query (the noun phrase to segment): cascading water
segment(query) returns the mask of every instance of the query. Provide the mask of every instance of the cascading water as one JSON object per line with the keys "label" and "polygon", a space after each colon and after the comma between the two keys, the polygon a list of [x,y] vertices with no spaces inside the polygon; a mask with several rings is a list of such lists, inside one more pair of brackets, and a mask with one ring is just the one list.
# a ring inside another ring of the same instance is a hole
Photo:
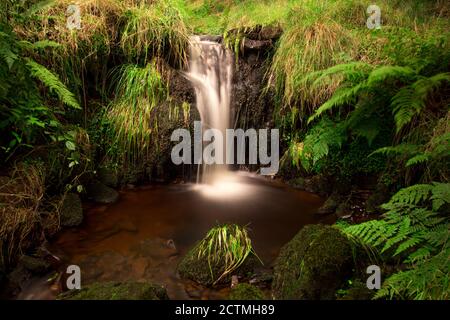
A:
{"label": "cascading water", "polygon": [[[196,96],[196,105],[201,117],[202,129],[215,129],[221,131],[223,138],[230,121],[230,108],[231,86],[233,63],[233,57],[231,52],[219,43],[202,40],[197,36],[191,38],[190,56],[189,69],[185,76],[190,80],[194,87]],[[221,150],[216,149],[215,159],[222,159],[223,165],[218,163],[207,165],[202,161],[197,174],[197,182],[212,184],[223,178],[227,170],[225,162],[225,146]]]}

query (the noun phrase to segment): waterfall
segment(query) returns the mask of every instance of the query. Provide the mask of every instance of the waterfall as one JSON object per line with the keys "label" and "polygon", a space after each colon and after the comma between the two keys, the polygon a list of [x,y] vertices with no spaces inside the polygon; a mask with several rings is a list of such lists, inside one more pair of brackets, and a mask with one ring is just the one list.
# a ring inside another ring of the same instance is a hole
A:
{"label": "waterfall", "polygon": [[[216,42],[201,40],[199,36],[191,37],[189,69],[184,75],[190,80],[194,87],[196,96],[196,105],[201,117],[202,129],[216,129],[221,131],[223,137],[225,137],[225,130],[229,127],[230,117],[230,108],[231,86],[233,62],[233,56],[231,52],[222,45]],[[197,182],[208,183],[213,183],[227,171],[227,167],[225,163],[225,142],[223,150],[216,150],[216,158],[223,159],[223,164],[217,164],[207,165],[203,163],[199,165],[197,176]]]}

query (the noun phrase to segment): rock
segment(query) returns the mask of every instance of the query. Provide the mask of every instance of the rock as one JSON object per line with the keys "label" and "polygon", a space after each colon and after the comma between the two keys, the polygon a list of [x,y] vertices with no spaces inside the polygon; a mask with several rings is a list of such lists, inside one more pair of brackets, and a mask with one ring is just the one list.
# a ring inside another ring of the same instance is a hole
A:
{"label": "rock", "polygon": [[277,39],[282,35],[283,31],[280,27],[276,26],[264,26],[266,27],[262,27],[259,34],[260,39],[265,40],[270,40]]}
{"label": "rock", "polygon": [[220,43],[223,39],[224,38],[220,35],[200,35],[199,37],[201,41],[207,41],[216,42]]}
{"label": "rock", "polygon": [[329,195],[332,190],[332,185],[329,179],[322,175],[314,175],[316,176],[309,177],[303,178],[305,177],[300,177],[290,180],[289,183],[292,187],[300,189],[308,192],[315,193],[322,195]]}
{"label": "rock", "polygon": [[70,227],[77,226],[81,224],[83,220],[83,213],[82,204],[80,199],[78,195],[74,193],[68,193],[64,198],[62,206],[60,212],[60,224],[65,227]]}
{"label": "rock", "polygon": [[274,280],[272,286],[273,294],[276,299],[284,299],[327,300],[336,298],[335,292],[344,284],[346,279],[352,274],[353,263],[352,248],[348,239],[337,229],[329,226],[319,225],[307,225],[289,242],[281,249],[280,254],[275,263],[274,272]]}
{"label": "rock", "polygon": [[385,202],[389,201],[390,195],[389,188],[385,185],[381,183],[376,185],[376,187],[374,191],[368,198],[365,205],[366,212],[370,214],[378,213],[382,212],[382,209],[380,208],[381,204],[385,203]]}
{"label": "rock", "polygon": [[335,211],[336,216],[339,218],[347,218],[351,216],[352,214],[352,210],[348,202],[343,202],[339,204]]}
{"label": "rock", "polygon": [[272,46],[272,41],[270,40],[259,40],[245,39],[244,42],[244,47],[245,49],[256,50],[262,50],[268,48]]}
{"label": "rock", "polygon": [[329,197],[328,197],[324,204],[318,209],[316,213],[320,215],[322,215],[331,214],[335,212],[339,205],[339,203],[341,200],[340,196],[336,194],[333,194]]}
{"label": "rock", "polygon": [[34,274],[40,274],[40,275],[44,274],[49,270],[51,266],[49,262],[47,262],[44,258],[36,257],[25,255],[23,255],[20,259],[20,263],[29,271]]}
{"label": "rock", "polygon": [[59,296],[58,299],[65,300],[167,300],[169,299],[165,288],[161,286],[147,283],[133,282],[107,282],[105,283],[95,283],[87,287],[80,290],[72,290],[64,293]]}
{"label": "rock", "polygon": [[118,185],[118,175],[116,171],[112,169],[110,169],[103,167],[98,170],[98,178],[100,182],[107,186],[112,188],[116,188]]}
{"label": "rock", "polygon": [[[231,279],[231,273],[223,277],[218,281],[219,277],[225,272],[225,257],[217,256],[215,261],[208,261],[208,257],[205,255],[199,255],[199,248],[200,242],[191,249],[183,258],[177,267],[177,270],[181,278],[188,279],[196,282],[205,286],[210,286],[216,284],[230,283]],[[240,277],[245,277],[251,274],[257,264],[257,258],[251,253],[238,268],[233,271],[233,275]],[[233,232],[233,226],[239,228],[239,226],[233,225],[229,225],[231,226],[228,232]],[[206,238],[201,241],[207,241]]]}
{"label": "rock", "polygon": [[113,203],[117,201],[119,196],[118,192],[111,188],[98,181],[91,184],[87,187],[87,193],[89,198],[96,202],[104,204],[108,204]]}
{"label": "rock", "polygon": [[262,291],[257,287],[249,284],[243,283],[239,283],[241,284],[237,284],[234,288],[232,288],[228,298],[230,300],[262,300],[264,299],[264,295]]}
{"label": "rock", "polygon": [[353,285],[349,288],[344,296],[339,299],[340,300],[371,300],[374,294],[373,290],[368,289],[366,284],[358,280],[356,280]]}

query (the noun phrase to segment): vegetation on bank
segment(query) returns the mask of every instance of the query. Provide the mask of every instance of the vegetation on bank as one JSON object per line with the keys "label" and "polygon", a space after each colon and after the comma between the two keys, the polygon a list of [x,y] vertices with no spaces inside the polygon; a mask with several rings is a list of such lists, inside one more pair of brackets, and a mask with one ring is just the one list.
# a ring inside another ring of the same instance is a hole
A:
{"label": "vegetation on bank", "polygon": [[[449,13],[446,1],[376,1],[381,9],[381,29],[370,30],[366,26],[368,4],[361,0],[274,0],[270,1],[154,0],[94,0],[78,1],[82,14],[82,30],[68,30],[66,11],[71,1],[4,0],[0,6],[0,219],[1,269],[12,266],[18,254],[30,247],[41,234],[52,235],[60,226],[61,194],[69,192],[82,193],[100,168],[113,168],[124,176],[136,174],[130,171],[138,168],[143,175],[148,165],[157,165],[168,151],[167,135],[171,127],[189,126],[190,105],[169,89],[174,71],[186,65],[189,34],[223,34],[229,45],[240,55],[246,32],[259,25],[280,27],[284,32],[269,55],[265,94],[275,100],[274,121],[282,133],[283,173],[286,179],[315,174],[330,176],[342,183],[351,184],[363,177],[375,177],[391,199],[378,208],[378,219],[358,224],[339,223],[339,227],[349,238],[380,254],[383,262],[394,267],[394,271],[384,282],[377,298],[430,299],[449,299],[449,214],[450,210],[449,159],[450,82]],[[242,245],[245,250],[232,258],[223,275],[239,266],[252,247]],[[35,231],[36,224],[43,230]]]}

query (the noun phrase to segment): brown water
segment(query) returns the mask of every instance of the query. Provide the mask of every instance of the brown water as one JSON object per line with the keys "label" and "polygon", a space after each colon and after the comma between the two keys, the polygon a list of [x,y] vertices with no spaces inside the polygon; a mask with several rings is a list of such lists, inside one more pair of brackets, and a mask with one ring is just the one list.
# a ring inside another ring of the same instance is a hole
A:
{"label": "brown water", "polygon": [[[81,226],[73,229],[63,230],[51,244],[50,251],[63,260],[61,271],[69,264],[80,265],[83,286],[96,281],[123,281],[127,280],[150,281],[166,286],[170,299],[205,298],[224,298],[228,289],[208,289],[180,279],[175,272],[176,266],[183,254],[199,240],[210,228],[218,223],[232,222],[248,226],[255,250],[268,268],[274,260],[281,247],[295,235],[303,225],[320,222],[315,212],[322,202],[320,198],[312,194],[296,190],[281,184],[258,177],[247,175],[235,175],[236,180],[232,183],[213,190],[204,190],[193,184],[180,184],[145,187],[121,192],[119,202],[109,206],[87,205],[85,219]],[[35,279],[19,297],[25,299],[54,297],[56,289],[51,290],[50,284],[42,279]]]}

